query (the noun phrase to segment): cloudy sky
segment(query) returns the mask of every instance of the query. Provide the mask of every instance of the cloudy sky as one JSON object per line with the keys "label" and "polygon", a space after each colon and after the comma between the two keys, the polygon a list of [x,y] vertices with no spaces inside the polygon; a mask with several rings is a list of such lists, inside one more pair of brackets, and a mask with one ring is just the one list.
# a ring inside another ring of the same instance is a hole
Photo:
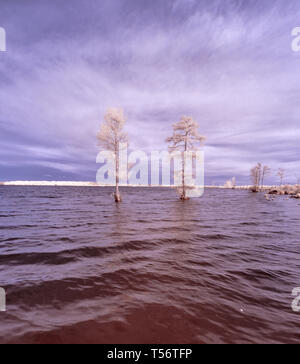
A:
{"label": "cloudy sky", "polygon": [[292,183],[300,179],[300,54],[291,50],[291,30],[300,24],[300,0],[92,0],[0,0],[0,27],[5,28],[7,36],[7,52],[0,52],[0,180],[56,180],[95,181],[98,166],[95,162],[97,153],[96,134],[106,109],[111,106],[121,107],[125,111],[131,148],[148,151],[167,149],[164,140],[171,132],[171,126],[183,114],[192,115],[200,124],[201,133],[206,135],[206,183],[220,183],[235,175],[239,183],[248,183],[249,169],[259,161],[273,167],[273,175],[268,180],[276,182],[276,172],[279,167],[286,169],[287,180]]}

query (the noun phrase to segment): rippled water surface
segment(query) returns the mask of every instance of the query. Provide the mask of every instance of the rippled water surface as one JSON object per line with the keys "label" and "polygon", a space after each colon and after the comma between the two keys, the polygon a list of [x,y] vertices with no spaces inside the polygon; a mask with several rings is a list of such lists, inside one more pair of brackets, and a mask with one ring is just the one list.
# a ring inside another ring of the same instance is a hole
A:
{"label": "rippled water surface", "polygon": [[7,313],[0,312],[0,342],[45,343],[269,343],[300,342],[300,315],[291,310],[293,288],[300,287],[300,201],[281,198],[268,202],[263,197],[246,191],[206,190],[204,197],[186,202],[178,201],[174,191],[166,189],[124,189],[124,203],[117,206],[112,202],[109,189],[67,187],[11,187],[1,186],[0,191],[0,286],[7,290]]}

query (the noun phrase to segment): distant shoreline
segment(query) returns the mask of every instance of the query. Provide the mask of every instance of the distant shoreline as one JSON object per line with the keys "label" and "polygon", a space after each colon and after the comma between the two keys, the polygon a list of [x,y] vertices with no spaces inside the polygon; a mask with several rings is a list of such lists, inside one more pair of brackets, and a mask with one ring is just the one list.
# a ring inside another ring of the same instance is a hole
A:
{"label": "distant shoreline", "polygon": [[[102,185],[95,182],[85,182],[63,181],[11,181],[7,182],[0,182],[0,186],[17,186],[46,187],[114,187],[109,185]],[[177,188],[181,186],[173,186],[161,185],[157,186],[149,185],[121,185],[121,187],[127,187],[138,188],[136,187],[145,188]],[[252,188],[252,186],[237,186],[234,188],[223,186],[204,186],[204,188],[209,189],[229,189],[244,190],[248,190]],[[265,186],[262,188],[266,190],[272,188],[275,186]]]}

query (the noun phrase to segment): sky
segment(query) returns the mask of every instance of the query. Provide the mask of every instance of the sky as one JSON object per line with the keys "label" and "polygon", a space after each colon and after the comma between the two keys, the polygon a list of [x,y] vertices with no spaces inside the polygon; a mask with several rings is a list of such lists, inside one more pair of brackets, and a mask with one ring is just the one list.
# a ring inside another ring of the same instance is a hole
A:
{"label": "sky", "polygon": [[0,26],[6,30],[6,52],[0,52],[0,181],[23,180],[50,180],[95,181],[97,169],[96,158],[99,149],[96,137],[106,109],[110,107],[122,108],[126,116],[131,149],[147,151],[166,150],[165,138],[172,134],[172,125],[183,115],[191,115],[199,123],[200,132],[208,138],[204,147],[206,184],[221,184],[233,176],[237,177],[238,184],[249,184],[249,171],[258,161],[272,167],[272,174],[265,183],[276,183],[280,179],[276,175],[278,168],[286,169],[286,182],[295,183],[300,179],[300,54],[292,51],[292,29],[300,25],[300,0],[91,0],[0,0]]}

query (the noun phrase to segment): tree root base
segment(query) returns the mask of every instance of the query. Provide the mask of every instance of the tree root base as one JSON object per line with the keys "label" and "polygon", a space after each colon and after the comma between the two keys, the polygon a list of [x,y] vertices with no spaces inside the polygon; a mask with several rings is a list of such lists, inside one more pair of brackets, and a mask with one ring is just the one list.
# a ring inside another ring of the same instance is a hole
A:
{"label": "tree root base", "polygon": [[122,201],[121,196],[119,195],[114,194],[115,202],[117,203],[121,203]]}

